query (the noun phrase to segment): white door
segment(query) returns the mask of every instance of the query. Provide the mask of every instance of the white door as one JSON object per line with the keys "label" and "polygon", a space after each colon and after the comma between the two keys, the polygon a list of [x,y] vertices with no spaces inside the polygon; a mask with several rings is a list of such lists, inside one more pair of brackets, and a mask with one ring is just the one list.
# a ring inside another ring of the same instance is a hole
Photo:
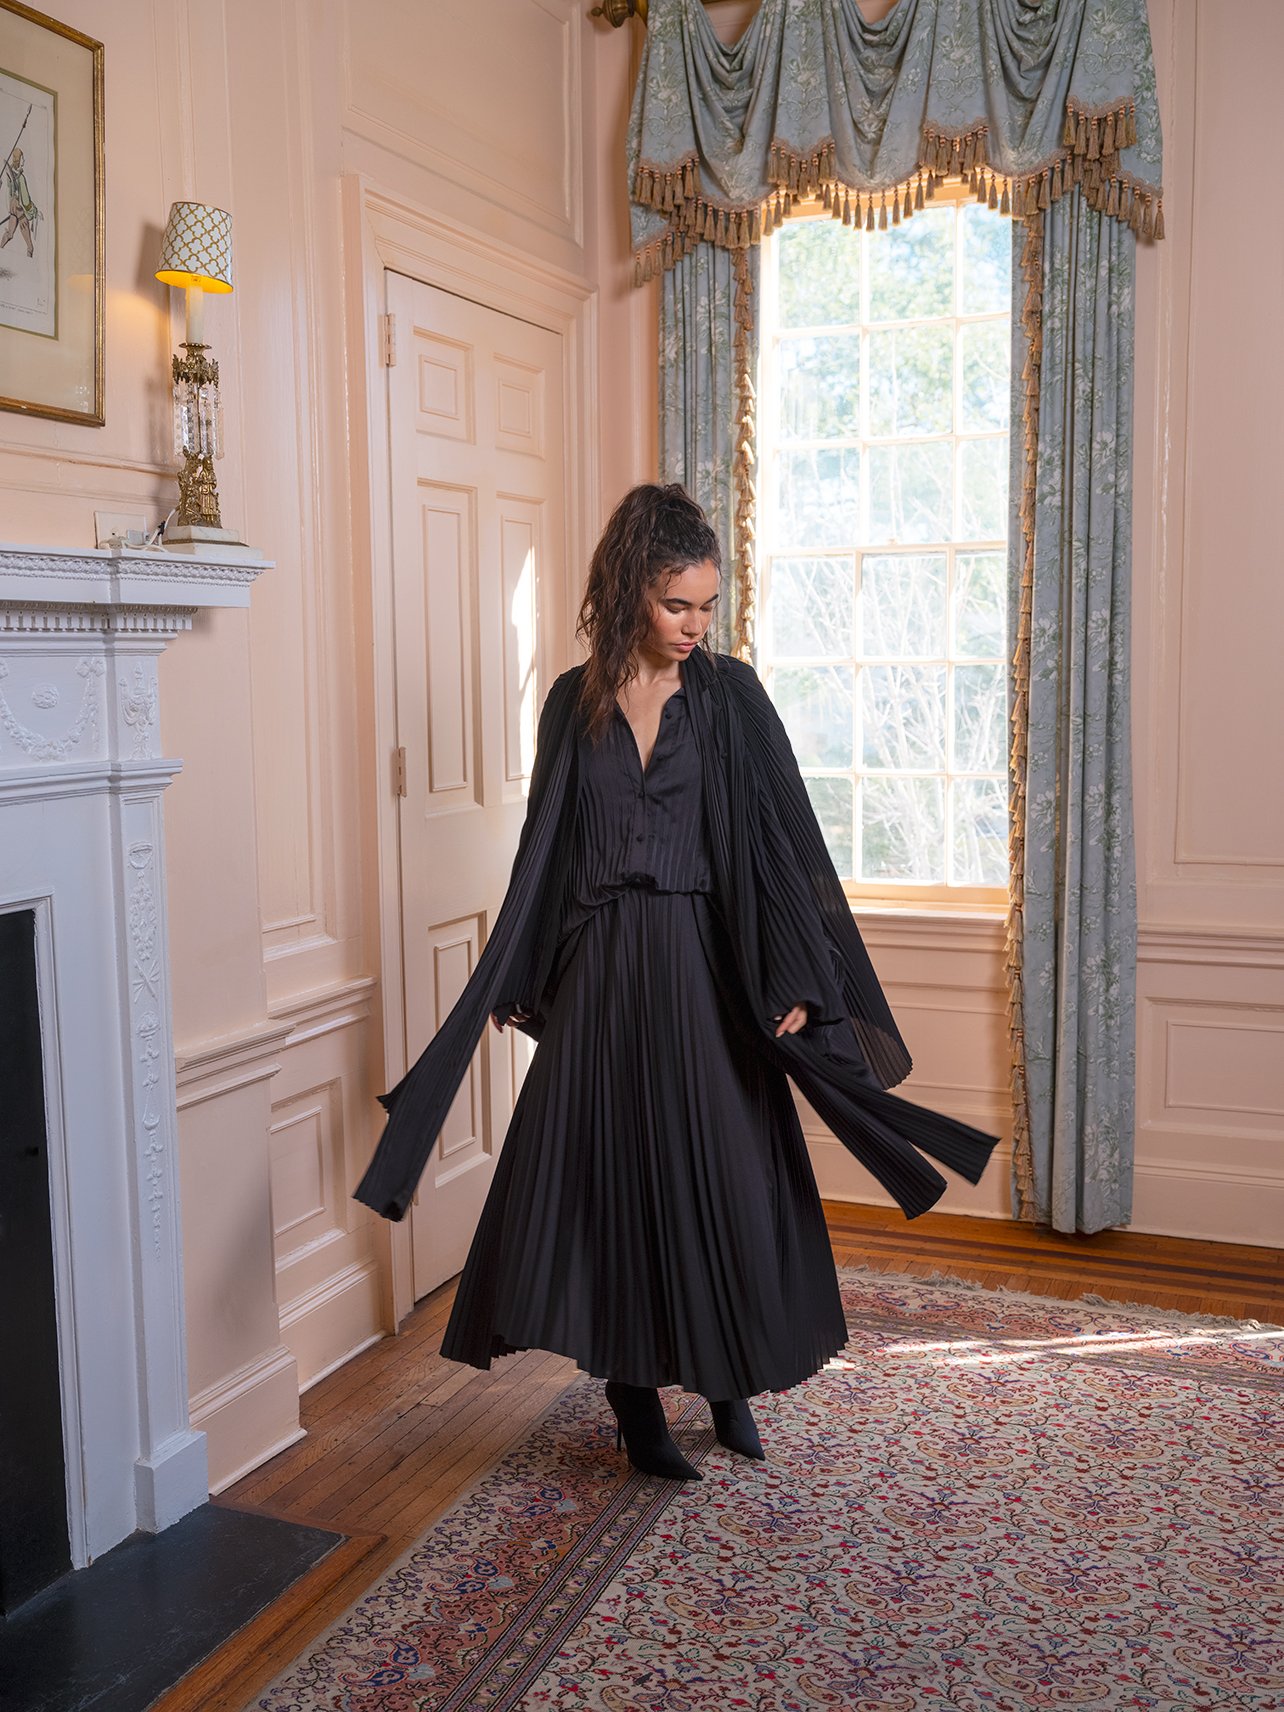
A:
{"label": "white door", "polygon": [[[550,682],[550,653],[563,629],[565,538],[561,335],[391,272],[386,303],[394,321],[390,388],[397,743],[404,752],[400,839],[407,1064],[413,1062],[444,1019],[474,967],[505,891],[523,817],[539,706]],[[425,1169],[411,1215],[415,1299],[462,1269],[532,1043],[518,1031],[488,1028]]]}

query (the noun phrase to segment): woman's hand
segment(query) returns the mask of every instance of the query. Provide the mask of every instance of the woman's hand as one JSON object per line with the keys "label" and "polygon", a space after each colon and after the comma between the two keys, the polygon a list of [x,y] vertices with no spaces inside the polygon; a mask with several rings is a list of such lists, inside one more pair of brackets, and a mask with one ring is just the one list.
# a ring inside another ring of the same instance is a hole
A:
{"label": "woman's hand", "polygon": [[806,1005],[796,1005],[781,1017],[775,1019],[778,1024],[774,1034],[778,1038],[784,1033],[795,1034],[801,1030],[806,1025],[808,1018]]}
{"label": "woman's hand", "polygon": [[[524,1021],[529,1020],[529,1013],[515,1011],[510,1014],[508,1021],[514,1024]],[[498,1032],[502,1033],[505,1026],[493,1012],[490,1019]]]}

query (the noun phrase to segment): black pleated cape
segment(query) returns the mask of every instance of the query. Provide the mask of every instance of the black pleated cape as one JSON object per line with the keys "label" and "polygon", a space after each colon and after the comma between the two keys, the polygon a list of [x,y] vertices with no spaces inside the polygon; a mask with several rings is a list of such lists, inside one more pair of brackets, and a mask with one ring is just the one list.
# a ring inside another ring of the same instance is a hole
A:
{"label": "black pleated cape", "polygon": [[[823,839],[783,724],[752,668],[733,657],[695,650],[681,667],[693,734],[700,748],[718,907],[735,948],[740,990],[726,994],[728,1004],[750,1004],[763,1052],[774,1057],[837,1137],[912,1218],[933,1206],[948,1185],[924,1153],[976,1183],[998,1138],[887,1092],[910,1073],[912,1062],[870,960]],[[489,1017],[526,1013],[523,1029],[538,1038],[559,936],[578,798],[578,752],[584,738],[577,708],[582,665],[557,678],[542,709],[526,815],[506,896],[473,974],[439,1031],[401,1081],[380,1099],[390,1118],[354,1197],[389,1219],[402,1219]],[[776,1018],[799,1002],[808,1005],[809,1024],[801,1033],[775,1038]]]}

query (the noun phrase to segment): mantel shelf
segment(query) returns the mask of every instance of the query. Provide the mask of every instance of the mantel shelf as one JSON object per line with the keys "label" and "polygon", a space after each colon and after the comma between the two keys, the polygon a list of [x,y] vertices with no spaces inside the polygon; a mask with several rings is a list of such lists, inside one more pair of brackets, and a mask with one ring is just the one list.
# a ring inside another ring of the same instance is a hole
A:
{"label": "mantel shelf", "polygon": [[189,611],[204,607],[248,607],[252,582],[274,562],[257,556],[252,550],[223,548],[192,554],[163,549],[101,548],[81,549],[0,543],[0,606],[62,606]]}

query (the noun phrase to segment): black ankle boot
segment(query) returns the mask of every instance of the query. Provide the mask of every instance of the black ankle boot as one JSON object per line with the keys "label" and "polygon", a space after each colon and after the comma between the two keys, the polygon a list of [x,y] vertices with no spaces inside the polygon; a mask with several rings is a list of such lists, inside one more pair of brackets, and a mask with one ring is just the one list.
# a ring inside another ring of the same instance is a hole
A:
{"label": "black ankle boot", "polygon": [[642,1472],[670,1479],[701,1480],[703,1476],[684,1459],[669,1434],[663,1409],[656,1388],[634,1386],[615,1381],[607,1381],[604,1394],[617,1420],[617,1450],[624,1441],[631,1465]]}
{"label": "black ankle boot", "polygon": [[721,1444],[743,1456],[757,1460],[765,1460],[765,1454],[747,1399],[736,1399],[727,1401],[711,1401],[710,1406],[717,1439]]}

